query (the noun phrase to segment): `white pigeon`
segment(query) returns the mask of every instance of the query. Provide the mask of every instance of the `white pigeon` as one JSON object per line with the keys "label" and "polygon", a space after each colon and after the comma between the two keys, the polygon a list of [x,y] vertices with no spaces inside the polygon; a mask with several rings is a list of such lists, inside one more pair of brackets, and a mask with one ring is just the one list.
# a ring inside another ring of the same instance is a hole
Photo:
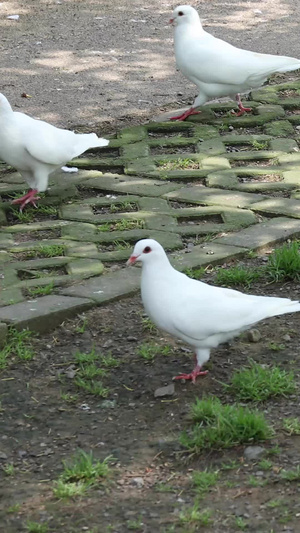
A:
{"label": "white pigeon", "polygon": [[43,121],[32,118],[25,114],[13,111],[6,97],[0,93],[0,158],[20,172],[30,188],[26,195],[13,201],[14,204],[20,204],[20,211],[28,204],[33,204],[36,208],[37,193],[47,191],[49,175],[68,161],[84,152],[90,148],[107,146],[110,141],[97,137],[96,133],[86,134],[77,134],[72,131],[58,128]]}
{"label": "white pigeon", "polygon": [[190,379],[195,383],[196,377],[208,373],[201,371],[202,367],[209,359],[211,349],[237,336],[254,325],[261,320],[271,317],[293,312],[300,311],[300,302],[284,298],[258,296],[244,294],[238,291],[209,285],[191,278],[176,270],[172,267],[162,246],[156,241],[152,239],[144,239],[137,242],[127,264],[131,265],[138,261],[142,262],[141,292],[143,304],[148,315],[157,326],[172,335],[181,339],[193,347],[196,353],[196,366],[190,374],[181,374],[174,379]]}
{"label": "white pigeon", "polygon": [[227,96],[237,99],[239,110],[237,116],[243,115],[247,111],[251,111],[251,108],[244,108],[240,98],[240,94],[261,86],[269,76],[275,73],[283,73],[300,69],[300,60],[291,57],[257,53],[237,48],[226,42],[215,37],[203,30],[199,16],[196,10],[188,5],[182,5],[174,9],[170,23],[175,26],[174,39],[176,63],[178,68],[186,78],[195,83],[199,90],[199,94],[196,98],[191,108],[180,115],[173,117],[169,120],[184,120],[189,116],[200,112],[194,109],[212,99]]}

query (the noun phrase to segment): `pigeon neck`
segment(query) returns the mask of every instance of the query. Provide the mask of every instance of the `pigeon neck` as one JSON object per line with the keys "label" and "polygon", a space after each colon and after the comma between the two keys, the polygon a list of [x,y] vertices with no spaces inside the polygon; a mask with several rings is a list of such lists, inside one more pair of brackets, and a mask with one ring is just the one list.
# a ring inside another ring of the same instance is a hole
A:
{"label": "pigeon neck", "polygon": [[159,257],[159,261],[148,261],[144,263],[143,264],[143,273],[147,274],[149,272],[153,273],[154,272],[158,275],[163,274],[161,273],[169,272],[173,269],[166,254],[164,254]]}
{"label": "pigeon neck", "polygon": [[180,24],[176,26],[175,31],[175,37],[180,37],[181,38],[185,37],[192,38],[198,37],[204,32],[200,19],[196,20],[193,20],[191,23],[187,24]]}

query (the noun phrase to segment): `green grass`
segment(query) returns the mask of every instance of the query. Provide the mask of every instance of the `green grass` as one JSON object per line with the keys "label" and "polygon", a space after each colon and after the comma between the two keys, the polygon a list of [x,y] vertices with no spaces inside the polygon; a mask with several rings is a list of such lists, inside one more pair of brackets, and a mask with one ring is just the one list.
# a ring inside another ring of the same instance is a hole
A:
{"label": "green grass", "polygon": [[216,485],[219,475],[218,471],[208,471],[207,469],[203,471],[197,471],[193,472],[192,478],[193,484],[196,490],[199,494],[203,495],[209,491],[209,489]]}
{"label": "green grass", "polygon": [[235,371],[231,379],[231,383],[224,386],[240,401],[252,401],[261,402],[266,400],[271,397],[280,396],[287,396],[294,393],[296,390],[296,386],[293,372],[289,372],[282,370],[277,366],[269,367],[264,367],[252,361],[250,368],[238,370]]}
{"label": "green grass", "polygon": [[41,213],[54,216],[55,215],[57,215],[58,211],[59,210],[55,207],[50,205],[44,205],[40,204],[38,207],[38,213]]}
{"label": "green grass", "polygon": [[260,142],[256,140],[253,140],[252,142],[252,146],[254,150],[264,150],[268,148],[268,141],[262,141]]}
{"label": "green grass", "polygon": [[75,380],[75,385],[79,388],[92,395],[98,396],[104,398],[106,398],[109,394],[110,390],[107,386],[106,388],[101,381],[88,380],[84,379],[81,377],[77,377]]}
{"label": "green grass", "polygon": [[233,446],[250,442],[265,440],[271,437],[273,433],[266,421],[263,414],[257,411],[252,411],[247,408],[235,405],[223,405],[218,398],[209,398],[198,399],[191,405],[191,416],[193,425],[190,431],[182,433],[180,439],[181,444],[191,452],[199,452],[203,450],[228,448]]}
{"label": "green grass", "polygon": [[100,359],[99,357],[100,363],[101,365],[106,368],[117,368],[120,366],[121,362],[121,361],[112,356],[109,352],[108,354],[104,355],[100,355]]}
{"label": "green grass", "polygon": [[30,297],[36,298],[35,297],[47,295],[52,294],[53,290],[54,290],[54,286],[53,282],[51,282],[47,285],[33,288],[28,288],[27,290],[29,298]]}
{"label": "green grass", "polygon": [[31,208],[27,208],[25,211],[20,211],[18,206],[11,206],[11,209],[13,213],[14,217],[16,217],[22,224],[26,224],[32,222],[34,219],[37,213],[36,209]]}
{"label": "green grass", "polygon": [[140,518],[133,520],[127,520],[126,525],[128,530],[133,531],[141,531],[142,528],[143,530],[143,522],[141,516]]}
{"label": "green grass", "polygon": [[79,364],[92,363],[98,360],[99,359],[99,355],[95,353],[95,348],[92,348],[91,352],[84,353],[84,352],[77,351],[74,356],[77,363]]}
{"label": "green grass", "polygon": [[267,459],[262,459],[258,464],[258,466],[261,470],[266,471],[270,470],[271,469],[273,464],[272,461],[271,461]]}
{"label": "green grass", "polygon": [[199,162],[196,160],[189,158],[179,158],[176,160],[171,160],[166,162],[162,162],[159,166],[161,170],[170,171],[174,170],[195,169],[199,169]]}
{"label": "green grass", "polygon": [[122,220],[114,222],[113,225],[113,230],[116,231],[124,231],[134,229],[142,229],[144,226],[144,221],[142,220],[134,220],[122,219]]}
{"label": "green grass", "polygon": [[197,280],[201,279],[206,272],[206,269],[203,267],[197,269],[189,268],[184,269],[183,272],[185,274],[189,277]]}
{"label": "green grass", "polygon": [[112,459],[111,456],[106,458],[102,461],[95,459],[92,452],[88,453],[82,450],[79,450],[72,459],[63,461],[64,470],[59,478],[68,483],[77,482],[93,483],[98,481],[107,478],[110,472],[109,464]]}
{"label": "green grass", "polygon": [[54,496],[59,499],[64,499],[73,498],[77,497],[82,496],[87,492],[88,487],[86,483],[82,482],[65,482],[60,479],[54,483],[53,492]]}
{"label": "green grass", "polygon": [[114,245],[117,251],[127,250],[132,248],[132,245],[124,240],[115,240],[117,241],[113,241],[113,245]]}
{"label": "green grass", "polygon": [[180,522],[183,524],[189,524],[190,526],[203,527],[208,526],[212,524],[212,511],[209,509],[200,510],[198,503],[195,503],[193,507],[185,509],[185,511],[181,512],[179,515]]}
{"label": "green grass", "polygon": [[98,226],[97,225],[97,230],[103,232],[110,232],[112,230],[111,223],[104,223],[102,224]]}
{"label": "green grass", "polygon": [[269,257],[268,262],[266,266],[266,273],[269,278],[272,282],[285,281],[299,281],[300,277],[300,263],[299,244],[298,240],[293,242],[285,245],[275,250]]}
{"label": "green grass", "polygon": [[276,352],[276,351],[280,351],[285,349],[285,345],[281,343],[278,343],[273,341],[268,344],[268,348]]}
{"label": "green grass", "polygon": [[21,360],[32,360],[35,354],[30,344],[30,341],[33,335],[33,333],[28,330],[17,331],[17,330],[13,328],[9,328],[8,336],[6,345],[4,347],[0,352],[0,370],[7,368],[8,364],[8,360],[14,356]]}
{"label": "green grass", "polygon": [[280,475],[281,479],[288,481],[300,481],[300,465],[299,465],[293,470],[283,470]]}
{"label": "green grass", "polygon": [[156,332],[157,331],[157,327],[156,326],[149,317],[141,317],[141,320],[143,328],[144,329],[152,333]]}
{"label": "green grass", "polygon": [[2,468],[6,476],[13,476],[15,472],[14,466],[13,463],[6,463]]}
{"label": "green grass", "polygon": [[31,533],[47,533],[48,531],[48,525],[44,523],[44,524],[32,521],[27,521],[26,526],[28,532]]}
{"label": "green grass", "polygon": [[79,324],[76,326],[75,331],[76,333],[80,333],[83,334],[86,330],[88,323],[88,319],[87,317],[83,317],[82,319],[81,317]]}
{"label": "green grass", "polygon": [[227,269],[222,268],[217,271],[216,278],[216,282],[221,285],[230,286],[243,286],[248,288],[255,282],[262,278],[263,270],[258,269],[254,269],[236,266],[232,267]]}
{"label": "green grass", "polygon": [[74,402],[78,401],[78,395],[76,394],[65,393],[61,393],[60,397],[61,397],[62,400],[68,403],[76,403]]}
{"label": "green grass", "polygon": [[248,479],[247,485],[254,487],[260,487],[264,486],[267,482],[267,480],[263,480],[260,478],[253,475],[250,475]]}
{"label": "green grass", "polygon": [[65,245],[53,244],[51,245],[41,245],[37,250],[38,254],[43,257],[47,258],[58,257],[64,255]]}
{"label": "green grass", "polygon": [[300,435],[300,419],[298,418],[288,417],[283,420],[283,427],[286,432],[290,435]]}
{"label": "green grass", "polygon": [[161,346],[155,343],[143,343],[138,347],[137,351],[137,355],[138,355],[148,362],[153,362],[156,356],[159,355],[168,355],[172,352],[172,348],[169,345]]}
{"label": "green grass", "polygon": [[121,203],[115,203],[110,205],[110,212],[113,213],[124,211],[133,211],[137,208],[136,204],[128,201],[125,201]]}
{"label": "green grass", "polygon": [[90,379],[92,379],[96,377],[105,377],[107,376],[107,372],[106,370],[96,366],[93,362],[89,364],[81,365],[78,375],[83,378]]}

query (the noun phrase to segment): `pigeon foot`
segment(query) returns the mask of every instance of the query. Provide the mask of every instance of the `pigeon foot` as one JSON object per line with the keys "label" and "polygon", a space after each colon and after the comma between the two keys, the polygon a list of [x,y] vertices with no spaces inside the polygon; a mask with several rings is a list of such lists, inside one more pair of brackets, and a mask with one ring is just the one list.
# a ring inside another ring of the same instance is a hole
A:
{"label": "pigeon foot", "polygon": [[243,114],[247,112],[251,112],[252,110],[252,108],[248,108],[244,107],[244,106],[241,100],[240,94],[238,94],[237,93],[236,98],[238,105],[239,111],[237,112],[232,112],[232,114],[238,117],[243,115]]}
{"label": "pigeon foot", "polygon": [[22,212],[25,206],[31,204],[35,207],[37,208],[36,201],[40,199],[41,198],[35,195],[38,193],[37,189],[30,189],[25,195],[12,201],[11,203],[15,205],[20,203],[20,212]]}
{"label": "pigeon foot", "polygon": [[197,365],[196,366],[190,374],[181,374],[177,376],[176,376],[172,379],[177,380],[181,379],[190,380],[190,378],[195,385],[196,382],[196,378],[199,376],[203,376],[207,374],[209,372],[207,371],[201,371],[201,367]]}
{"label": "pigeon foot", "polygon": [[202,111],[197,111],[192,107],[180,115],[172,117],[171,116],[169,120],[175,120],[182,121],[187,120],[185,119],[191,115],[194,115],[202,113],[200,112]]}

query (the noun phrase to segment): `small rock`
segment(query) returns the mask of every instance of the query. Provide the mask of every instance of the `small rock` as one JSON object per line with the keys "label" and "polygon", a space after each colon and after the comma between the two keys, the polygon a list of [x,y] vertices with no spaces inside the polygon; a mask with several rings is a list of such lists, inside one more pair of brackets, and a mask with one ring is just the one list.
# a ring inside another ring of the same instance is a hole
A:
{"label": "small rock", "polygon": [[262,456],[265,452],[265,448],[260,446],[247,446],[244,451],[244,455],[245,459],[253,461],[256,460]]}
{"label": "small rock", "polygon": [[0,460],[6,460],[8,457],[4,452],[0,451]]}
{"label": "small rock", "polygon": [[261,339],[261,334],[259,330],[255,329],[252,329],[247,332],[247,337],[250,342],[256,343],[260,341]]}
{"label": "small rock", "polygon": [[104,400],[98,405],[102,408],[109,409],[114,409],[116,406],[116,400]]}
{"label": "small rock", "polygon": [[128,336],[127,339],[129,341],[137,342],[138,338],[137,340],[137,337],[133,336]]}
{"label": "small rock", "polygon": [[285,334],[282,338],[282,340],[286,341],[290,341],[291,339],[290,335],[289,334]]}
{"label": "small rock", "polygon": [[139,489],[140,489],[144,486],[144,482],[143,478],[139,477],[137,477],[132,479],[130,484],[133,486],[134,486]]}
{"label": "small rock", "polygon": [[175,392],[175,387],[174,383],[170,383],[172,384],[156,389],[154,393],[154,397],[157,398],[168,396],[173,396]]}

